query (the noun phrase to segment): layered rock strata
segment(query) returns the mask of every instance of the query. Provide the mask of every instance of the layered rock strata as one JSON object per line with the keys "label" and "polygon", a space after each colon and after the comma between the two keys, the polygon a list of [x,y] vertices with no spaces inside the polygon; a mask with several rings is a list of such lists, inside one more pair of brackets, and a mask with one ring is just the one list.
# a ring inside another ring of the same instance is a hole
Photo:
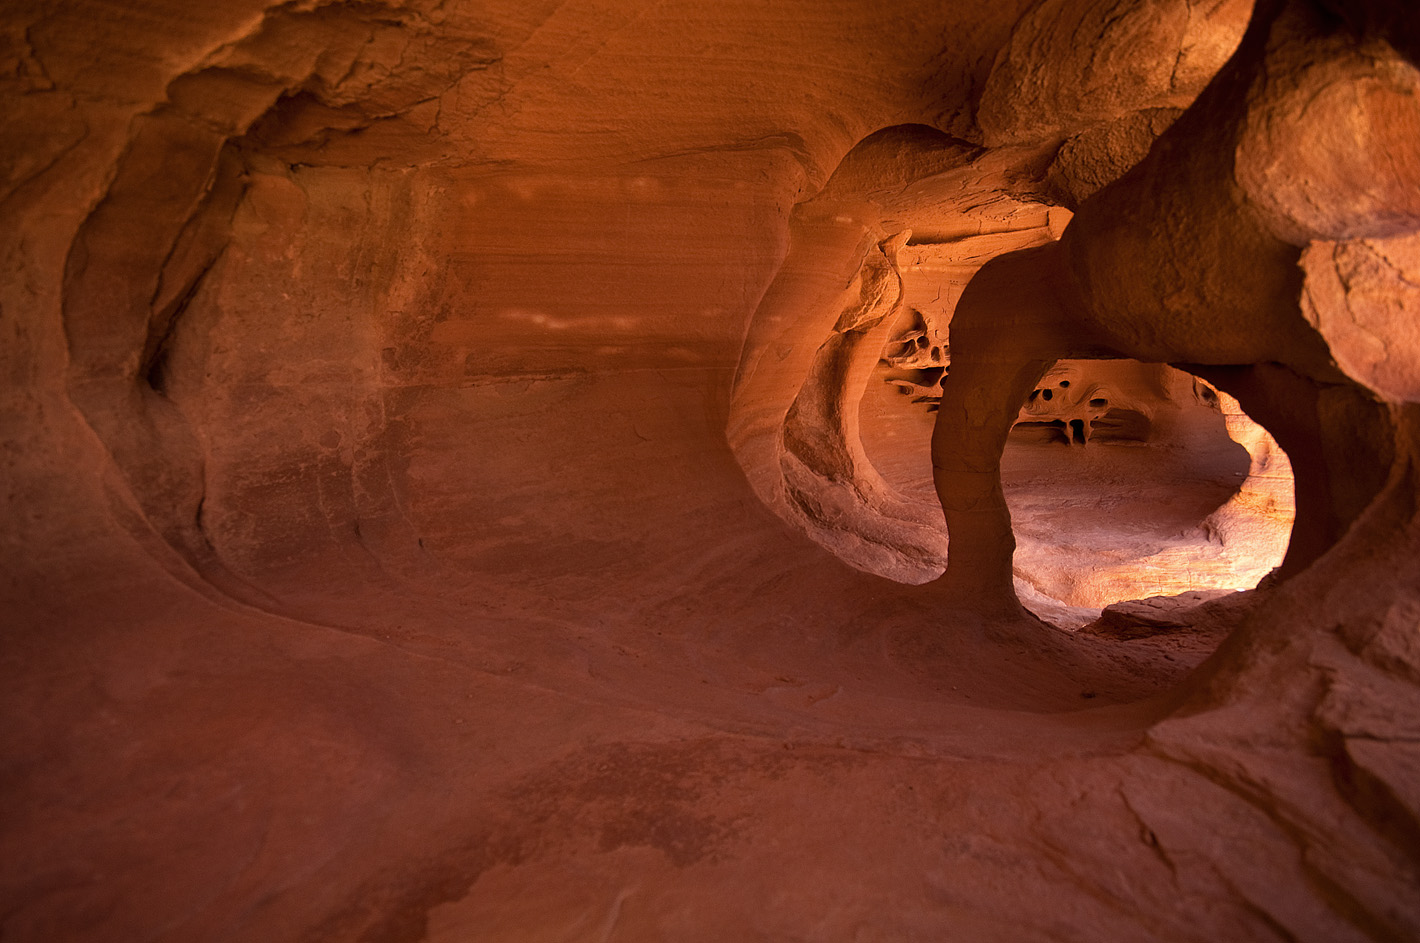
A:
{"label": "layered rock strata", "polygon": [[[861,2],[233,2],[21,0],[0,12],[0,499],[0,791],[0,938],[50,940],[1393,940],[1420,937],[1420,540],[1415,313],[1420,42],[1411,5],[1395,0]],[[1281,569],[1250,592],[1177,592],[1261,578],[1230,553],[1255,545],[1275,559],[1293,496],[1297,518]],[[1038,404],[1064,382],[1104,390],[1056,414]],[[1129,585],[1145,598],[1087,616]],[[1152,584],[1123,578],[1144,559]]]}

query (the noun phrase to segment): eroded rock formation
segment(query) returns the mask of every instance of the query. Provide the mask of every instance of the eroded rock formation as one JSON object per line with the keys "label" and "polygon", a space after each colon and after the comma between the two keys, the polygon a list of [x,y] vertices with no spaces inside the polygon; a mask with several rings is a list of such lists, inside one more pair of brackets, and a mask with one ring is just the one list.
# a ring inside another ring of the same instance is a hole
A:
{"label": "eroded rock formation", "polygon": [[997,0],[986,2],[581,2],[21,0],[0,13],[0,492],[2,496],[0,936],[7,940],[1398,940],[1420,936],[1420,28],[1406,0]]}

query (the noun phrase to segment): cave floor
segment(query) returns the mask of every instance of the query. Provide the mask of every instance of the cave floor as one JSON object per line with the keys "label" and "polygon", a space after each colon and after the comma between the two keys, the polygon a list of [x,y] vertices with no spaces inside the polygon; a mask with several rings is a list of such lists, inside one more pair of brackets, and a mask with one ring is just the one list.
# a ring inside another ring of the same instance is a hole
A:
{"label": "cave floor", "polygon": [[[1192,841],[1173,810],[1234,802],[1186,765],[1141,750],[1149,726],[1172,706],[1170,690],[1203,656],[1150,639],[1122,643],[1066,634],[1032,621],[998,623],[944,608],[931,586],[907,587],[854,571],[784,527],[753,499],[714,429],[713,404],[669,406],[637,427],[660,450],[655,479],[633,494],[595,446],[561,454],[569,487],[540,506],[540,517],[562,520],[561,539],[483,546],[464,523],[489,519],[481,464],[480,389],[430,392],[420,414],[422,476],[445,485],[409,512],[425,531],[411,568],[312,548],[259,572],[275,612],[241,604],[173,575],[105,508],[110,499],[93,479],[50,479],[51,499],[93,509],[30,561],[47,579],[15,573],[31,618],[7,641],[4,709],[11,792],[29,813],[6,828],[0,856],[11,903],[5,929],[21,939],[624,939],[940,939],[943,926],[969,939],[1244,939],[1258,924],[1247,903],[1210,888],[1210,916],[1201,921],[1186,900],[1122,908],[1112,902],[1166,896],[1177,866],[1143,843],[1114,841],[1146,827],[1184,848]],[[530,395],[557,400],[550,439],[503,441],[499,470],[537,460],[546,442],[623,433],[592,418],[656,393],[659,377],[634,373],[543,384]],[[693,509],[679,499],[686,481],[699,486]],[[622,520],[612,492],[639,510]],[[1197,880],[1226,882],[1207,867]]]}

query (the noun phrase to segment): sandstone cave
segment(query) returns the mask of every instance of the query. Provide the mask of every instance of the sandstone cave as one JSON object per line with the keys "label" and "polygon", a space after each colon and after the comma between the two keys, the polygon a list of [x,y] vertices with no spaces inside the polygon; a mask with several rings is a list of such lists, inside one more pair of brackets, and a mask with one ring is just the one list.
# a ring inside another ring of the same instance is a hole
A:
{"label": "sandstone cave", "polygon": [[4,495],[0,940],[39,941],[601,941],[1392,941],[1420,939],[1420,19],[1412,0],[320,0],[10,0],[1,15],[0,495]]}

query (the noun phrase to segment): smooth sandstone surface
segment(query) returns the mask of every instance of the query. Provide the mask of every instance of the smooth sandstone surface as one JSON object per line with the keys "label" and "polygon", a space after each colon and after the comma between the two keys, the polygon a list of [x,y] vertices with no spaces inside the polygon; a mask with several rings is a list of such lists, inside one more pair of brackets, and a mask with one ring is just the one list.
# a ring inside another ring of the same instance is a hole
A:
{"label": "smooth sandstone surface", "polygon": [[0,939],[7,941],[1403,940],[1420,938],[1420,74],[1420,27],[1407,0],[1135,0],[656,2],[13,0],[0,14]]}

